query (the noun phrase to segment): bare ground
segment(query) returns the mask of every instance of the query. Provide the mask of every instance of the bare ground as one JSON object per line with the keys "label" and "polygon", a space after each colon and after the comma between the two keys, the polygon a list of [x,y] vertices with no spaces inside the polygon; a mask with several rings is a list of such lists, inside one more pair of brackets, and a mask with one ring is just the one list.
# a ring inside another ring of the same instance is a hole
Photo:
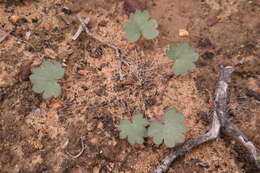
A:
{"label": "bare ground", "polygon": [[[164,146],[155,146],[149,138],[143,146],[138,145],[132,146],[125,140],[119,139],[117,127],[120,119],[129,118],[135,113],[141,112],[148,118],[152,119],[161,116],[167,108],[174,107],[186,117],[185,123],[189,129],[185,139],[189,139],[204,133],[207,128],[207,118],[211,110],[219,64],[232,65],[235,69],[231,86],[229,109],[230,117],[256,145],[260,148],[260,98],[260,74],[259,43],[260,24],[258,18],[260,4],[256,1],[234,0],[224,0],[219,3],[208,0],[195,1],[191,0],[182,1],[172,0],[143,1],[147,9],[160,25],[160,36],[154,41],[140,40],[133,45],[125,40],[122,25],[128,18],[123,9],[123,2],[116,0],[52,0],[47,1],[18,2],[0,3],[0,35],[12,29],[14,31],[0,45],[0,172],[25,173],[79,172],[83,170],[90,172],[107,172],[146,173],[152,171],[169,150]],[[257,172],[249,162],[243,148],[233,141],[228,142],[224,136],[216,141],[201,146],[176,162],[168,172],[171,173],[210,172],[228,173]],[[40,95],[33,93],[30,82],[21,80],[21,72],[27,67],[35,67],[41,63],[41,58],[63,62],[66,73],[62,85],[63,92],[59,98],[45,101]],[[153,68],[171,61],[164,55],[170,43],[186,40],[197,50],[200,55],[196,70],[183,77],[176,77],[171,74],[171,67]],[[123,65],[125,77],[123,81],[118,80],[117,61],[113,50],[104,46],[83,34],[75,41],[71,40],[79,25],[76,14],[82,17],[91,17],[89,26],[94,34],[120,47],[129,56],[128,61],[134,64],[130,66]],[[63,145],[69,138],[68,150],[72,153],[79,153],[81,138],[84,142],[85,150],[79,158],[74,159],[64,153]],[[133,72],[135,67],[146,70],[142,82],[134,77]],[[178,36],[178,29],[187,29],[190,35],[185,38]],[[12,23],[10,17],[15,15],[21,17],[18,22]],[[65,82],[73,79],[79,79],[74,82]],[[205,167],[200,166],[203,162],[207,163]],[[69,9],[71,13],[63,9]]]}

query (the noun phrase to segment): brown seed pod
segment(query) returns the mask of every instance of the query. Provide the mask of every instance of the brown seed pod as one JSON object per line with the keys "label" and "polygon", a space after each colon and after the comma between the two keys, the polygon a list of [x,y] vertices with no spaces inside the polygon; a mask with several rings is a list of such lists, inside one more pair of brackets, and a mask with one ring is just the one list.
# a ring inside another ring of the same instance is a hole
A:
{"label": "brown seed pod", "polygon": [[20,71],[19,76],[20,81],[29,81],[29,77],[31,74],[31,69],[30,65],[29,65],[22,67]]}

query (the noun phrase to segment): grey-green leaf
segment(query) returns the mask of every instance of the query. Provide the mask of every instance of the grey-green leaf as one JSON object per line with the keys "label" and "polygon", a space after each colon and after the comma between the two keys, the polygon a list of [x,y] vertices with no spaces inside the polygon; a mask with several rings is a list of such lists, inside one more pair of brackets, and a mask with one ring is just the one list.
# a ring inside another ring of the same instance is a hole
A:
{"label": "grey-green leaf", "polygon": [[128,120],[121,120],[120,123],[119,127],[120,133],[120,138],[122,139],[127,137],[130,144],[136,144],[134,143],[141,144],[144,142],[144,137],[148,136],[147,135],[147,133],[146,126],[148,125],[148,121],[147,120],[143,118],[141,114],[137,114],[139,115],[134,115],[133,118],[132,123]]}
{"label": "grey-green leaf", "polygon": [[179,44],[174,44],[170,46],[170,48],[166,53],[167,56],[175,60],[174,67],[173,65],[173,70],[176,75],[185,75],[187,72],[196,68],[194,62],[196,62],[198,58],[198,54],[196,53],[194,49],[189,46],[188,43],[184,42]]}
{"label": "grey-green leaf", "polygon": [[152,19],[151,20],[145,23],[142,28],[143,28],[142,31],[142,35],[147,39],[153,39],[157,37],[159,33],[160,32],[156,29],[158,25],[156,21]]}
{"label": "grey-green leaf", "polygon": [[175,109],[171,109],[165,114],[164,119],[164,124],[159,123],[155,121],[153,121],[148,129],[148,136],[153,137],[153,140],[155,144],[161,144],[163,140],[165,144],[168,147],[174,147],[176,143],[180,142],[178,143],[184,142],[185,136],[184,138],[184,134],[187,130],[187,129],[183,123],[184,119],[183,115],[181,114],[176,113]]}
{"label": "grey-green leaf", "polygon": [[131,42],[134,42],[138,40],[141,34],[140,34],[138,26],[136,24],[126,23],[124,26],[126,34],[125,33],[125,38]]}
{"label": "grey-green leaf", "polygon": [[156,20],[150,18],[148,11],[140,11],[138,10],[134,13],[130,14],[130,20],[129,22],[124,24],[124,31],[126,32],[125,37],[125,38],[131,42],[134,42],[138,40],[141,35],[141,34],[147,39],[153,39],[158,36],[159,32],[156,28],[158,27]]}
{"label": "grey-green leaf", "polygon": [[32,90],[37,93],[41,93],[43,94],[43,98],[46,99],[53,97],[57,97],[59,96],[61,92],[61,88],[59,84],[57,82],[58,79],[62,78],[64,74],[64,70],[61,65],[61,64],[57,62],[53,63],[47,60],[43,62],[41,66],[32,70],[32,74],[30,76],[30,80],[33,84],[33,86]]}

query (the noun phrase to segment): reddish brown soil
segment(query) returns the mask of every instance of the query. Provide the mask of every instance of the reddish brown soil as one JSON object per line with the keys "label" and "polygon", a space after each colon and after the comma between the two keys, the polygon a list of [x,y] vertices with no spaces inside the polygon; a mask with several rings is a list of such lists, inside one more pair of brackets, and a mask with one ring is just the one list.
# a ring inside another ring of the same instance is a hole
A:
{"label": "reddish brown soil", "polygon": [[[236,69],[232,79],[229,106],[229,112],[232,120],[260,149],[260,62],[259,53],[260,41],[258,37],[260,32],[259,14],[260,4],[255,0],[224,0],[220,3],[209,0],[196,1],[192,0],[145,0],[141,1],[152,16],[158,21],[160,33],[159,37],[151,41],[142,39],[133,44],[124,39],[124,34],[122,24],[127,21],[128,17],[123,9],[123,2],[119,0],[59,0],[37,1],[10,1],[0,4],[0,36],[9,31],[14,31],[0,45],[0,173],[49,173],[104,172],[147,173],[153,170],[169,151],[164,145],[155,146],[149,138],[144,145],[131,145],[125,140],[119,139],[118,125],[120,119],[130,119],[133,114],[140,112],[150,119],[161,116],[167,108],[174,107],[185,116],[185,124],[189,129],[186,140],[205,133],[208,124],[204,120],[210,114],[219,65],[231,65]],[[224,136],[215,141],[202,145],[173,164],[168,173],[216,173],[240,173],[245,172],[252,173],[256,171],[247,158],[246,151],[234,141]],[[79,79],[74,82],[62,82],[62,95],[56,99],[46,100],[31,90],[32,84],[26,80],[28,70],[21,75],[21,71],[37,66],[42,62],[41,58],[63,62],[66,73],[63,81]],[[172,76],[170,66],[156,69],[161,64],[171,61],[164,55],[170,43],[175,43],[180,41],[188,41],[197,51],[200,55],[197,65],[197,69],[185,76],[179,77]],[[118,46],[129,56],[130,66],[123,66],[125,78],[122,82],[118,80],[117,62],[114,51],[83,34],[76,41],[72,41],[72,37],[80,24],[75,15],[79,15],[83,18],[90,17],[91,21],[89,26],[94,34]],[[80,140],[84,140],[85,150],[79,158],[74,159],[64,153],[63,145],[69,139],[68,149],[72,154],[80,151]],[[142,78],[143,82],[132,77],[136,68],[149,70]],[[186,29],[189,33],[188,37],[179,37],[179,29]],[[207,168],[199,165],[203,162],[208,163]]]}

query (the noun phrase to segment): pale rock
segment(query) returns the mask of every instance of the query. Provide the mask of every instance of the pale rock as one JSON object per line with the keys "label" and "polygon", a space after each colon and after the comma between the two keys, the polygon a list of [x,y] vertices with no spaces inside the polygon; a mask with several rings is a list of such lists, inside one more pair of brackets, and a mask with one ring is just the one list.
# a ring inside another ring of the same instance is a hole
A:
{"label": "pale rock", "polygon": [[179,36],[181,37],[185,37],[189,36],[189,32],[185,29],[179,29]]}

